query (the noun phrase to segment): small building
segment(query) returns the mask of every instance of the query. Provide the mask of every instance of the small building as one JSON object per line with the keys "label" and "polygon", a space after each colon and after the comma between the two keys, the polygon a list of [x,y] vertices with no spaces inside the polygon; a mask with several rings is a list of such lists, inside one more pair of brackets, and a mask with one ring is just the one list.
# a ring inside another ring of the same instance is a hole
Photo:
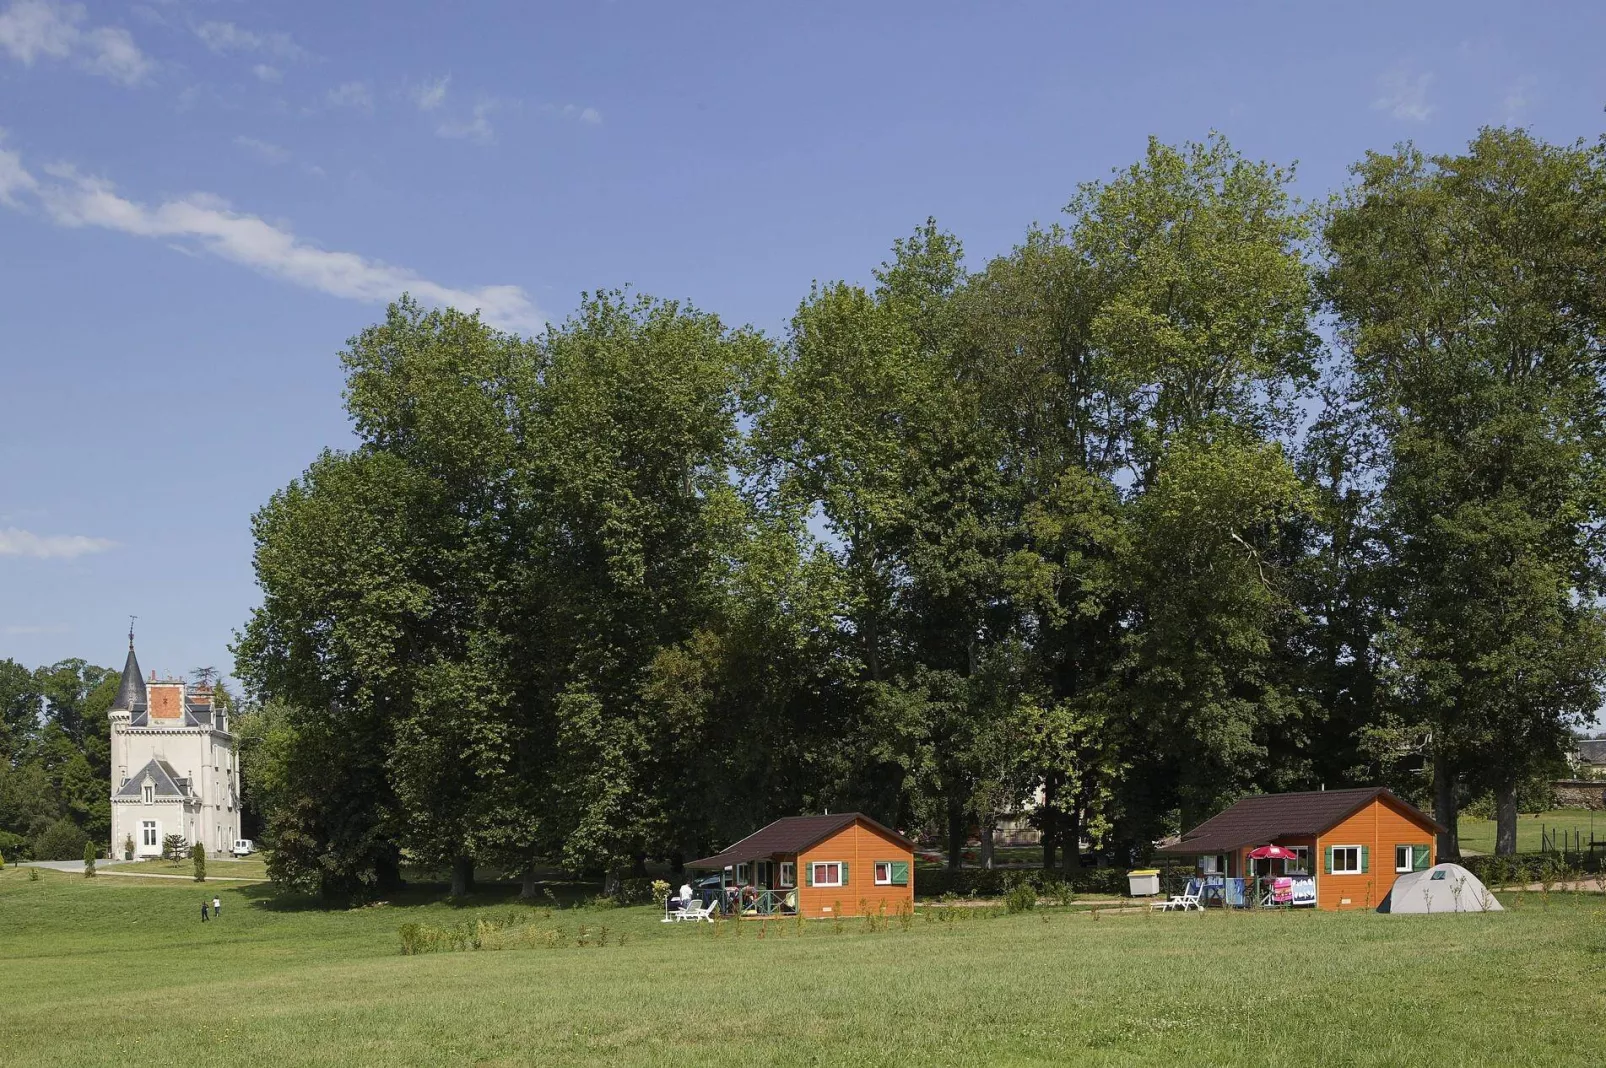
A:
{"label": "small building", "polygon": [[847,813],[789,817],[776,820],[717,854],[691,862],[689,868],[720,873],[726,893],[740,902],[743,915],[802,915],[810,918],[860,915],[884,910],[889,916],[914,905],[914,842],[862,813]]}
{"label": "small building", "polygon": [[225,711],[214,705],[212,688],[175,679],[145,679],[135,656],[132,633],[118,692],[109,713],[111,774],[111,857],[122,857],[131,841],[135,857],[159,857],[165,837],[176,834],[216,855],[228,852],[239,835],[239,769]]}
{"label": "small building", "polygon": [[[1434,838],[1443,828],[1430,817],[1383,787],[1248,796],[1158,850],[1164,856],[1197,858],[1199,872],[1231,879],[1290,875],[1296,878],[1297,900],[1324,909],[1375,908],[1389,892],[1397,875],[1426,870],[1432,863]],[[1280,845],[1294,855],[1288,860],[1250,860],[1248,853],[1265,845]]]}

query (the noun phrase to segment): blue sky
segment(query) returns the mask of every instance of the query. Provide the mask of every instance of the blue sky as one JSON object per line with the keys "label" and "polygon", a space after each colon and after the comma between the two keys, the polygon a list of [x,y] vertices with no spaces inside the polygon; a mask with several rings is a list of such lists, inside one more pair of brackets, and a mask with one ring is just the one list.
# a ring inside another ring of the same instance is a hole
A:
{"label": "blue sky", "polygon": [[348,444],[335,352],[397,293],[480,306],[496,322],[525,331],[566,316],[582,290],[630,284],[778,332],[813,278],[865,278],[892,242],[930,214],[961,236],[973,261],[1006,250],[1033,220],[1051,221],[1079,184],[1138,158],[1150,133],[1175,142],[1219,129],[1248,154],[1298,164],[1301,192],[1314,197],[1341,183],[1352,160],[1410,137],[1432,151],[1458,148],[1484,123],[1518,122],[1553,140],[1597,137],[1606,126],[1606,5],[1477,3],[1344,5],[1222,4],[807,4],[228,2],[73,3],[0,0],[0,655],[35,664],[73,655],[117,665],[128,614],[138,614],[142,661],[163,672],[230,665],[226,646],[254,603],[249,514],[325,447]]}

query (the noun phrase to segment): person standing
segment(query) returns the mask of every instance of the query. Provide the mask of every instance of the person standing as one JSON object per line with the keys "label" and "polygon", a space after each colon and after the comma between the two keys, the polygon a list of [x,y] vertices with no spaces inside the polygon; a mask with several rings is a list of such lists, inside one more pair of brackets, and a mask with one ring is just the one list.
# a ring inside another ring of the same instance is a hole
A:
{"label": "person standing", "polygon": [[221,910],[221,901],[219,897],[215,896],[212,900],[212,912],[213,918],[220,918]]}
{"label": "person standing", "polygon": [[201,919],[203,923],[207,922],[209,918],[207,901],[204,898],[201,907]]}

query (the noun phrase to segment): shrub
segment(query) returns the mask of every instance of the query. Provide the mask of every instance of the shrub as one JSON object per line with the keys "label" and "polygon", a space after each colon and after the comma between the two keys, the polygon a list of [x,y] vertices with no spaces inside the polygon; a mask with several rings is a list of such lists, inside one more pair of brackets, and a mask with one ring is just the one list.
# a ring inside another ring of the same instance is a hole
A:
{"label": "shrub", "polygon": [[199,842],[194,842],[190,849],[190,855],[194,868],[194,881],[199,882],[204,882],[206,877],[206,857],[203,845]]}
{"label": "shrub", "polygon": [[35,882],[39,881],[40,877],[38,868],[34,867],[29,869],[29,880]]}
{"label": "shrub", "polygon": [[134,855],[135,845],[131,834],[125,836],[125,840],[123,844],[124,855],[124,859],[131,861]]}
{"label": "shrub", "polygon": [[[649,878],[630,878],[619,880],[614,893],[610,900],[614,903],[622,905],[632,905],[653,903],[656,895],[655,881]],[[664,897],[668,892],[668,884],[665,883]],[[660,904],[663,898],[658,898]]]}
{"label": "shrub", "polygon": [[4,870],[5,865],[3,852],[0,852],[0,871]]}
{"label": "shrub", "polygon": [[1028,881],[1023,880],[1015,885],[1006,896],[1005,901],[1006,907],[1010,913],[1018,913],[1030,910],[1036,907],[1038,894],[1037,889]]}
{"label": "shrub", "polygon": [[36,860],[74,860],[82,857],[88,837],[71,819],[63,817],[48,826],[33,842],[33,855]]}
{"label": "shrub", "polygon": [[96,873],[95,863],[97,858],[98,852],[91,842],[86,841],[83,850],[84,876],[88,878],[94,877]]}
{"label": "shrub", "polygon": [[185,841],[183,836],[179,834],[171,834],[163,837],[162,858],[171,862],[176,865],[182,860],[185,853]]}
{"label": "shrub", "polygon": [[1124,894],[1128,886],[1124,869],[1106,867],[1073,869],[1067,872],[1047,871],[1036,869],[965,869],[958,871],[921,868],[915,874],[915,893],[920,898],[943,897],[950,894],[969,897],[1004,897],[1019,883],[1029,884],[1041,895],[1058,899],[1073,893]]}

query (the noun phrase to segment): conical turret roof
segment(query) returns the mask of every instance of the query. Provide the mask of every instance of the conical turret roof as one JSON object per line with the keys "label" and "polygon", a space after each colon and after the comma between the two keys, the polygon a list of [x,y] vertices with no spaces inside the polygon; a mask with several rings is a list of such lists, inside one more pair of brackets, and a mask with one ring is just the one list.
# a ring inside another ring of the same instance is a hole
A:
{"label": "conical turret roof", "polygon": [[117,695],[111,711],[143,712],[147,710],[147,688],[133,646],[132,637],[130,644]]}

